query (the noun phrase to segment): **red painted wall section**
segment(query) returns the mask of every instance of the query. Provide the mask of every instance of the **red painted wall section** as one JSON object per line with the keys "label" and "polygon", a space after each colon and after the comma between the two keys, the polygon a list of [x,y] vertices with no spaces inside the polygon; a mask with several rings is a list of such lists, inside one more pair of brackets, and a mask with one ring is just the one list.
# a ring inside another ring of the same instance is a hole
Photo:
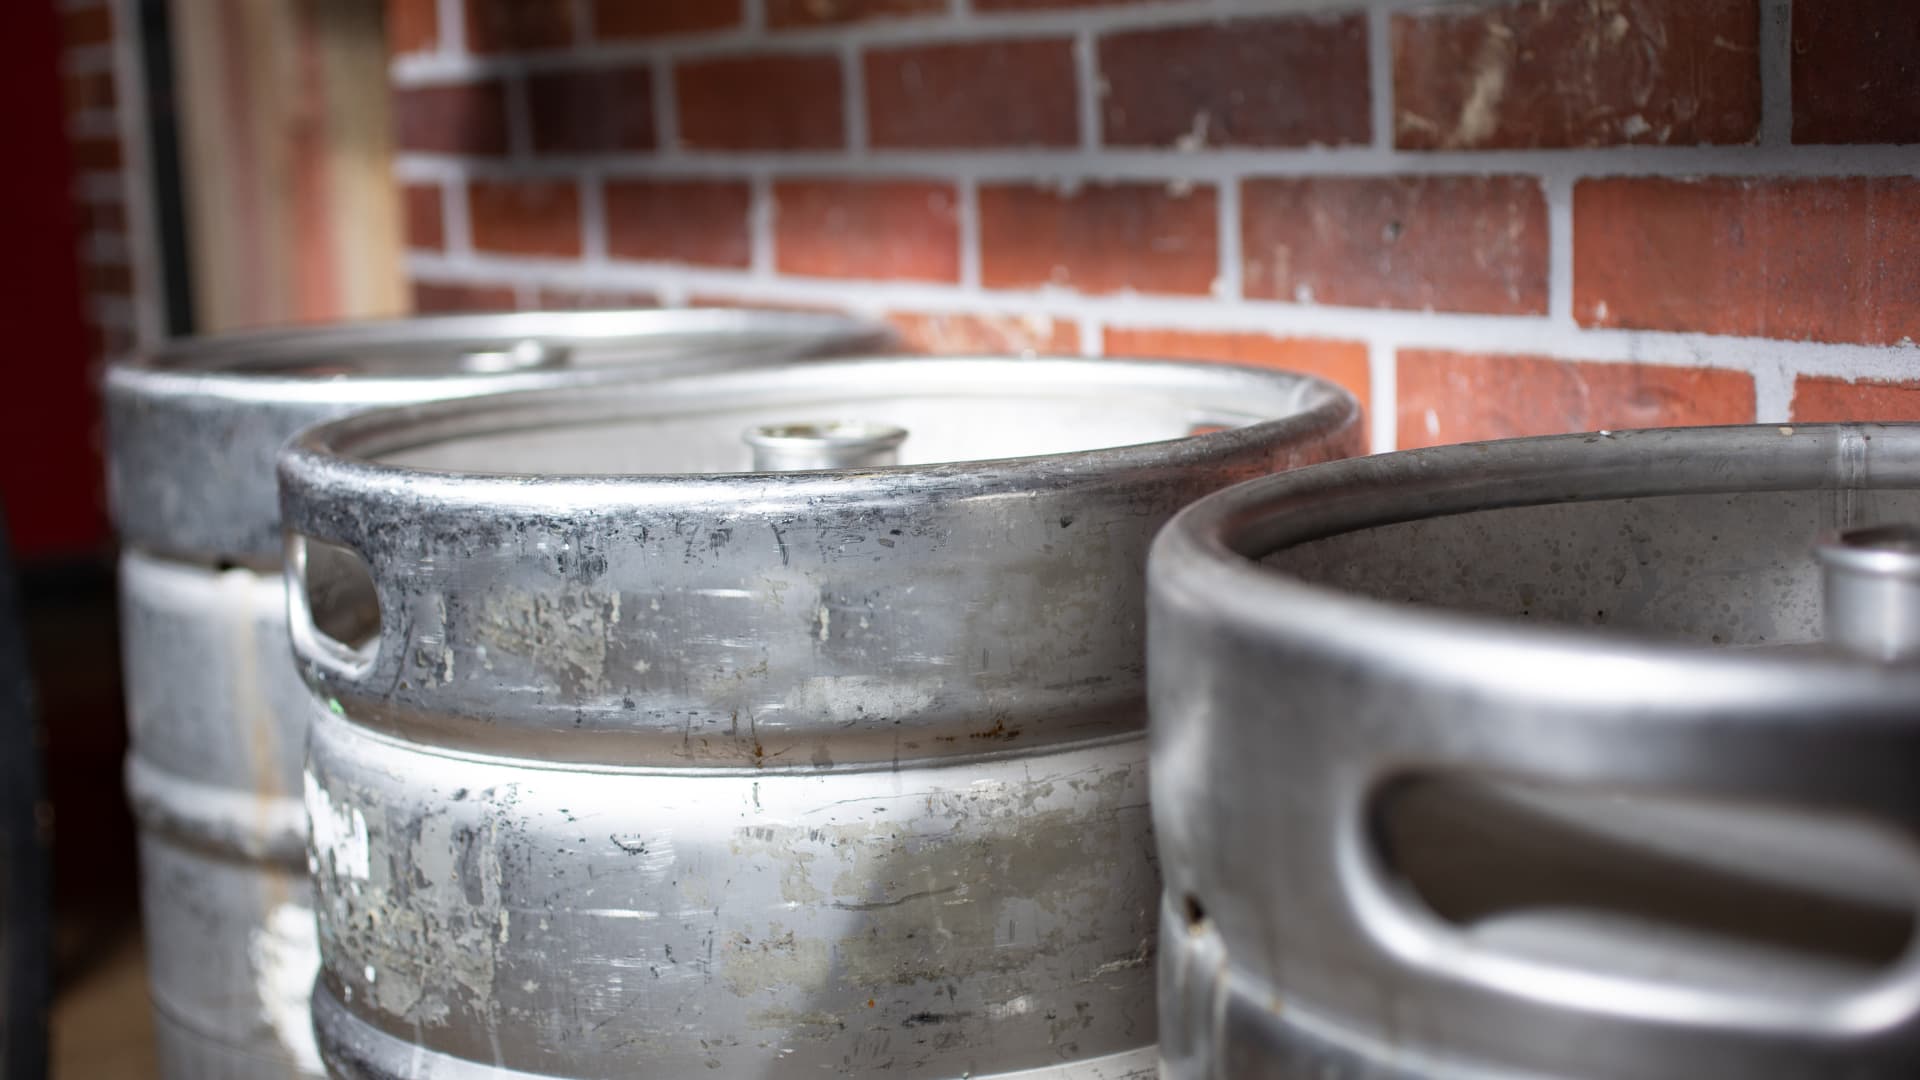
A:
{"label": "red painted wall section", "polygon": [[73,152],[67,132],[60,63],[63,33],[61,15],[49,0],[27,0],[9,7],[6,34],[0,34],[0,99],[8,103],[11,155],[0,180],[6,214],[6,285],[0,291],[5,313],[4,390],[0,390],[0,490],[17,556],[25,560],[94,551],[107,541],[97,381],[90,358],[96,353],[85,316],[75,210]]}

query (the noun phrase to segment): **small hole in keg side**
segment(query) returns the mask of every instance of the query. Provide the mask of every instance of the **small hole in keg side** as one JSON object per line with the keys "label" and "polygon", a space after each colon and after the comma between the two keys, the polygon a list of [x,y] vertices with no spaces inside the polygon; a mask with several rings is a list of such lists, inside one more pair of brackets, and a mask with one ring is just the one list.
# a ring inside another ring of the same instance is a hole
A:
{"label": "small hole in keg side", "polygon": [[1181,908],[1188,930],[1195,933],[1204,927],[1206,919],[1206,913],[1204,907],[1198,898],[1192,894],[1183,894]]}
{"label": "small hole in keg side", "polygon": [[304,555],[300,572],[307,609],[315,630],[350,661],[365,661],[380,631],[381,615],[377,591],[371,572],[364,560],[350,548],[303,537]]}

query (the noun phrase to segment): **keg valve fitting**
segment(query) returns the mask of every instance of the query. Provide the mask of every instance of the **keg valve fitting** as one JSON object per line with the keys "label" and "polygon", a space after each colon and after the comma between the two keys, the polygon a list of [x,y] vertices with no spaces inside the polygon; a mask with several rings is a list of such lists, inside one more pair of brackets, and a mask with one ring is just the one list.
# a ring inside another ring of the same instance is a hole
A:
{"label": "keg valve fitting", "polygon": [[743,437],[752,449],[754,471],[785,471],[876,467],[897,464],[899,446],[908,436],[907,430],[897,426],[861,421],[828,421],[763,425],[748,429]]}
{"label": "keg valve fitting", "polygon": [[1815,553],[1823,568],[1824,631],[1828,645],[1852,654],[1890,662],[1920,662],[1920,525],[1892,524],[1857,527],[1826,535],[1816,546]]}

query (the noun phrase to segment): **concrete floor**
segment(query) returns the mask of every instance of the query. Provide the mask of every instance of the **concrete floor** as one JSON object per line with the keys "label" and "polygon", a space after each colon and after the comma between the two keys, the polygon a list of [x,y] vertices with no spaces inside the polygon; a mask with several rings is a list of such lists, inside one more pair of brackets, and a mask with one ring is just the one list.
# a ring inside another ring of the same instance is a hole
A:
{"label": "concrete floor", "polygon": [[136,923],[96,928],[102,936],[83,962],[64,973],[53,1004],[50,1037],[50,1080],[152,1080],[158,1076],[143,946]]}

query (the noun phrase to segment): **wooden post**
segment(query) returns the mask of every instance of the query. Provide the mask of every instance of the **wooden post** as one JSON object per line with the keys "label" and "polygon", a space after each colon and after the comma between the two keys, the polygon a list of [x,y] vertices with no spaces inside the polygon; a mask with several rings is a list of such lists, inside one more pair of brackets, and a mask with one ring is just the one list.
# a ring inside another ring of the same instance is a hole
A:
{"label": "wooden post", "polygon": [[197,331],[208,332],[254,326],[398,314],[406,310],[399,198],[393,175],[383,0],[170,0],[182,128],[182,167]]}

